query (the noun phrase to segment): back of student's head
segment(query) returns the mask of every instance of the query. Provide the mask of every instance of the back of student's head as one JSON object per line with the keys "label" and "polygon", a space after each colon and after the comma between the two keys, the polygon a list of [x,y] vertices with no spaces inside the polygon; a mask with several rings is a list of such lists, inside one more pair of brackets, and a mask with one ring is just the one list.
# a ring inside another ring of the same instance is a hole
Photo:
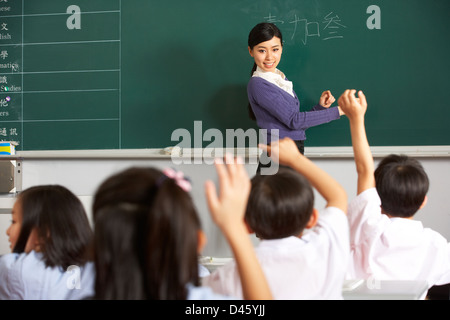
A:
{"label": "back of student's head", "polygon": [[95,225],[95,258],[97,275],[96,284],[96,297],[100,299],[185,299],[187,295],[187,284],[199,285],[197,243],[197,233],[201,227],[191,196],[179,186],[175,180],[168,177],[160,170],[152,168],[130,168],[112,176],[102,183],[95,196],[93,210]]}
{"label": "back of student's head", "polygon": [[391,216],[407,218],[413,216],[419,209],[423,203],[429,188],[429,179],[421,164],[415,159],[402,155],[390,155],[381,160],[375,172],[376,188],[381,200],[381,206],[384,212]]}
{"label": "back of student's head", "polygon": [[13,251],[17,253],[24,252],[30,234],[33,229],[37,229],[40,249],[43,255],[46,265],[50,267],[59,266],[65,269],[71,265],[83,265],[87,259],[87,250],[92,238],[92,231],[84,208],[82,202],[71,191],[64,187],[59,185],[43,185],[28,188],[20,193],[17,200],[21,204],[22,218],[22,222],[19,236]]}
{"label": "back of student's head", "polygon": [[314,192],[308,180],[296,172],[288,168],[280,168],[276,174],[272,175],[257,175],[252,178],[252,186],[245,217],[248,226],[255,232],[256,236],[262,239],[277,239],[292,236],[300,236],[310,218],[314,208]]}

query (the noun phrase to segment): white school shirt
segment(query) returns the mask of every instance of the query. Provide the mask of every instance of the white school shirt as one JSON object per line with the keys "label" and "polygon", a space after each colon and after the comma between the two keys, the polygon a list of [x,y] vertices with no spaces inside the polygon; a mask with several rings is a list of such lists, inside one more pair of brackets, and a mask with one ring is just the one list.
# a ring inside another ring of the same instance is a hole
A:
{"label": "white school shirt", "polygon": [[46,267],[42,257],[42,253],[32,251],[29,253],[12,253],[4,255],[0,257],[0,300],[76,300],[91,297],[94,295],[95,270],[92,261],[77,269],[77,266],[73,266],[70,270],[63,270],[59,267]]}
{"label": "white school shirt", "polygon": [[[329,207],[319,213],[318,224],[300,238],[292,236],[287,238],[272,240],[262,240],[255,249],[256,254],[270,287],[274,299],[282,300],[297,299],[342,299],[342,290],[349,254],[349,230],[346,215],[339,208]],[[231,261],[224,266],[217,269],[208,277],[203,278],[203,285],[211,287],[215,292],[236,297],[242,299],[242,289],[239,276],[235,262]]]}
{"label": "white school shirt", "polygon": [[450,282],[450,245],[444,237],[437,232],[423,226],[420,221],[402,218],[390,218],[381,212],[381,201],[375,188],[371,188],[358,195],[350,204],[348,210],[348,217],[350,225],[351,243],[351,252],[350,263],[347,278],[356,279],[397,280],[426,280],[429,286],[445,284]]}

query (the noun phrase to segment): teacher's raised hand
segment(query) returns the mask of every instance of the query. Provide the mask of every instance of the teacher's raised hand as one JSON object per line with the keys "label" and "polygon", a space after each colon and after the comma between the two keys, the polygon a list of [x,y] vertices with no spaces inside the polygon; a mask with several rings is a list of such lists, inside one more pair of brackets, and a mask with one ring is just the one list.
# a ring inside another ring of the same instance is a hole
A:
{"label": "teacher's raised hand", "polygon": [[324,107],[327,108],[329,108],[336,100],[333,95],[332,95],[330,90],[329,90],[322,92],[321,96],[319,100],[319,104]]}

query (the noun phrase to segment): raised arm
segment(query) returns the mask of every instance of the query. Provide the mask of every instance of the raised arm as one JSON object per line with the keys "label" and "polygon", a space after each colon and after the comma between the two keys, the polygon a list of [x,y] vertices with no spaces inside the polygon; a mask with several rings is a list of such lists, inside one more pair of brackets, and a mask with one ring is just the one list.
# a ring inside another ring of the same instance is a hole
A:
{"label": "raised arm", "polygon": [[219,179],[220,194],[218,196],[215,186],[211,181],[207,181],[205,185],[208,206],[214,221],[224,234],[233,252],[241,280],[244,299],[251,300],[265,300],[272,299],[272,295],[268,284],[262,269],[256,256],[254,249],[244,222],[244,216],[251,187],[251,183],[243,165],[238,163],[233,157],[226,156],[226,168],[222,161],[215,160],[216,169]]}
{"label": "raised arm", "polygon": [[345,189],[333,178],[327,173],[299,152],[297,147],[293,140],[289,138],[285,138],[273,143],[270,146],[260,145],[260,148],[267,151],[271,154],[271,158],[280,163],[291,167],[309,180],[311,184],[324,198],[327,202],[327,207],[331,206],[339,208],[346,213],[347,211],[347,195]]}
{"label": "raised arm", "polygon": [[362,91],[358,92],[358,98],[355,97],[356,90],[346,90],[341,96],[338,101],[339,106],[342,108],[349,120],[350,124],[351,135],[355,161],[358,176],[357,181],[357,195],[368,189],[375,187],[374,168],[374,163],[367,137],[365,128],[364,117],[367,107],[366,97]]}

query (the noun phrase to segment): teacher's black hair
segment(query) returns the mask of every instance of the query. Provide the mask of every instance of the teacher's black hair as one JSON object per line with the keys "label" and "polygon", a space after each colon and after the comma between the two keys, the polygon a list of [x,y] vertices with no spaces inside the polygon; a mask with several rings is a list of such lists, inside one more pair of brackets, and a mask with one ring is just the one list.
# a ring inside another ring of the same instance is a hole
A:
{"label": "teacher's black hair", "polygon": [[[256,25],[250,32],[248,38],[248,47],[251,49],[258,44],[270,40],[274,37],[278,37],[283,45],[282,33],[279,28],[273,23],[264,22]],[[249,116],[252,120],[256,120],[256,118],[249,102],[248,107]],[[252,76],[257,67],[255,62],[251,71],[251,76]]]}

